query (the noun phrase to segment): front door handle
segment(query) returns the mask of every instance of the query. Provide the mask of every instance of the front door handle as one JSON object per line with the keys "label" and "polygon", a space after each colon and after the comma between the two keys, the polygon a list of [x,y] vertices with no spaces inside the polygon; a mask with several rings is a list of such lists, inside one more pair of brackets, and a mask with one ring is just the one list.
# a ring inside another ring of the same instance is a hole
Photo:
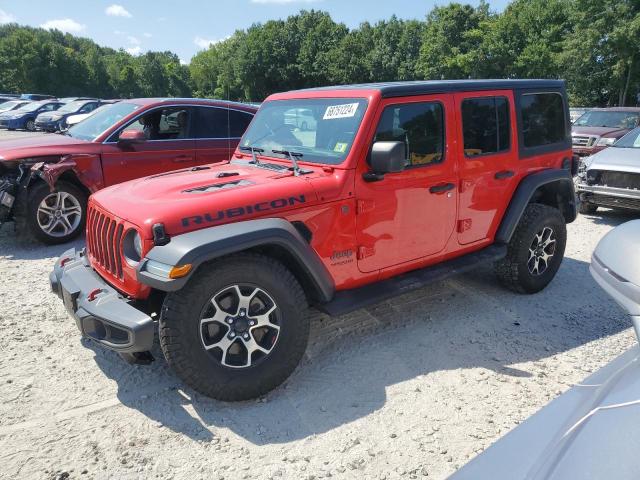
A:
{"label": "front door handle", "polygon": [[193,156],[183,155],[175,157],[174,157],[173,161],[177,163],[188,162],[194,161],[193,160]]}
{"label": "front door handle", "polygon": [[500,180],[510,178],[514,176],[514,171],[504,170],[496,173],[495,172],[494,178]]}
{"label": "front door handle", "polygon": [[436,194],[445,192],[451,190],[455,188],[455,185],[452,183],[448,183],[444,184],[441,184],[429,187],[429,191],[432,193]]}

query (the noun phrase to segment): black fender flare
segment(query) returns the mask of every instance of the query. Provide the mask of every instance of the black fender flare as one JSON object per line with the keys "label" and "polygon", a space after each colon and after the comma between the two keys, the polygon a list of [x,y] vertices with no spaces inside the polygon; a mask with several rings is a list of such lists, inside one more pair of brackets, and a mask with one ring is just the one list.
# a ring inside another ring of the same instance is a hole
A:
{"label": "black fender flare", "polygon": [[508,244],[527,206],[531,201],[538,190],[545,187],[555,187],[558,192],[563,194],[565,201],[561,210],[567,224],[572,222],[577,218],[576,198],[573,179],[569,170],[561,169],[549,169],[527,175],[519,184],[514,193],[496,234],[495,242]]}
{"label": "black fender flare", "polygon": [[[319,302],[329,302],[333,297],[335,287],[332,277],[315,251],[291,223],[281,218],[269,218],[252,220],[211,227],[179,235],[173,236],[168,244],[153,247],[137,267],[137,278],[142,283],[165,292],[177,291],[183,287],[202,263],[227,255],[258,247],[273,246],[285,249],[314,291],[313,295]],[[187,276],[176,279],[163,278],[147,271],[145,267],[150,260],[172,266],[191,264],[192,268]]]}

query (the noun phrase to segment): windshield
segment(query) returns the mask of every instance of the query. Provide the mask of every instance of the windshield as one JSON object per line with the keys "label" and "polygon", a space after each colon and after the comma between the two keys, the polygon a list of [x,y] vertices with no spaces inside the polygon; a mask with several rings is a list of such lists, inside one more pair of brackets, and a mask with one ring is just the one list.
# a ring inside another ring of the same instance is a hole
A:
{"label": "windshield", "polygon": [[597,127],[622,128],[635,128],[639,124],[640,112],[610,111],[588,111],[581,116],[575,121],[574,125],[578,126]]}
{"label": "windshield", "polygon": [[9,111],[13,109],[17,106],[23,104],[23,102],[17,101],[9,101],[2,104],[0,104],[0,112]]}
{"label": "windshield", "polygon": [[61,113],[65,113],[74,112],[80,109],[83,105],[87,103],[86,101],[76,101],[65,104],[57,110],[57,111]]}
{"label": "windshield", "polygon": [[265,149],[265,155],[274,156],[271,150],[286,150],[303,154],[299,160],[327,164],[339,164],[345,159],[349,152],[367,106],[367,100],[361,99],[331,98],[333,99],[313,99],[277,100],[264,103],[256,115],[242,139],[241,145]]}
{"label": "windshield", "polygon": [[640,128],[636,128],[630,132],[625,135],[613,144],[612,146],[620,148],[640,148]]}
{"label": "windshield", "polygon": [[123,118],[139,108],[139,106],[131,103],[117,103],[112,105],[106,105],[104,109],[95,113],[76,125],[70,128],[67,132],[70,136],[84,140],[93,141],[100,135]]}
{"label": "windshield", "polygon": [[18,111],[27,112],[31,112],[35,111],[40,108],[43,104],[40,102],[33,102],[25,105],[16,110],[16,112]]}

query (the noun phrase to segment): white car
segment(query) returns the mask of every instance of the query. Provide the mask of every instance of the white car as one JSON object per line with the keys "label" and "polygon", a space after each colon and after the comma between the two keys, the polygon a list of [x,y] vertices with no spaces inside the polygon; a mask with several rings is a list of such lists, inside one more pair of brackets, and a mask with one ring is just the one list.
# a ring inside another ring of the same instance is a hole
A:
{"label": "white car", "polygon": [[66,127],[69,128],[77,124],[98,112],[103,110],[107,107],[118,102],[114,102],[104,103],[103,101],[103,105],[90,112],[82,114],[78,114],[67,117],[66,122]]}

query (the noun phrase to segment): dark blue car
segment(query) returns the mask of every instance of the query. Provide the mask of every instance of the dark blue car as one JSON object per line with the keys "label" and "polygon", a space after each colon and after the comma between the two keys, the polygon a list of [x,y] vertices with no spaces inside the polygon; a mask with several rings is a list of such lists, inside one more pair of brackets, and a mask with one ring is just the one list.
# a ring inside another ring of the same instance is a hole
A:
{"label": "dark blue car", "polygon": [[101,105],[100,101],[94,99],[92,100],[79,100],[66,103],[61,107],[54,111],[46,111],[37,116],[35,123],[36,129],[51,132],[55,132],[66,128],[66,120],[69,116],[77,114],[85,114],[91,112]]}
{"label": "dark blue car", "polygon": [[5,128],[10,130],[21,129],[25,129],[31,131],[35,131],[35,118],[41,113],[59,109],[63,104],[58,101],[39,101],[29,103],[18,109],[0,114],[0,128]]}

